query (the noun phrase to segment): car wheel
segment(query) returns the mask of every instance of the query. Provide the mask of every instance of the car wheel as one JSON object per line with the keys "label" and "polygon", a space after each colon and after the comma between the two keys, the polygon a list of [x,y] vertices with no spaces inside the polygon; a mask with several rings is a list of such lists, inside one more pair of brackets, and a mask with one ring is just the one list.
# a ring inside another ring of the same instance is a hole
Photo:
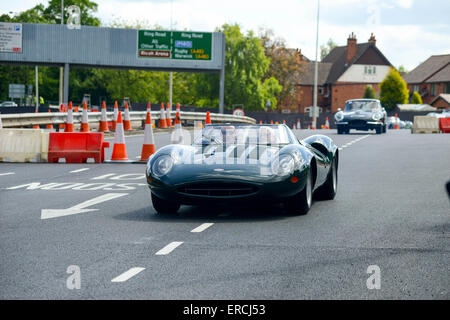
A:
{"label": "car wheel", "polygon": [[377,126],[376,129],[376,134],[381,134],[382,132],[382,126]]}
{"label": "car wheel", "polygon": [[321,187],[316,190],[316,196],[321,200],[333,200],[335,197],[337,192],[338,176],[337,171],[338,173],[338,168],[336,158],[333,158],[329,173],[325,182]]}
{"label": "car wheel", "polygon": [[337,134],[343,134],[344,132],[343,128],[341,126],[337,126]]}
{"label": "car wheel", "polygon": [[307,214],[311,207],[312,203],[313,188],[312,175],[311,170],[308,170],[305,186],[301,192],[294,196],[290,198],[284,203],[285,207],[290,214],[301,215]]}
{"label": "car wheel", "polygon": [[158,197],[154,194],[152,193],[151,195],[152,199],[152,203],[155,210],[160,214],[176,214],[180,207],[180,205],[178,202],[165,200]]}

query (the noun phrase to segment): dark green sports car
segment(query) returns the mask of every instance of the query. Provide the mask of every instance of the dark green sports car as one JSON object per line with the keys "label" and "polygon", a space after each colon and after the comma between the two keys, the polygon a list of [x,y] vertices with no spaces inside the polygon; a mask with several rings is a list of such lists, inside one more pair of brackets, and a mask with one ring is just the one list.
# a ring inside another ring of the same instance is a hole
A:
{"label": "dark green sports car", "polygon": [[286,125],[258,125],[224,124],[222,125],[210,125],[201,130],[194,132],[194,142],[188,145],[168,145],[160,149],[150,157],[147,163],[146,176],[151,193],[153,206],[158,213],[176,213],[182,204],[193,205],[212,203],[240,204],[282,202],[290,213],[306,215],[312,204],[313,193],[321,199],[332,199],[336,196],[339,152],[337,147],[329,137],[322,135],[314,135],[300,141]]}

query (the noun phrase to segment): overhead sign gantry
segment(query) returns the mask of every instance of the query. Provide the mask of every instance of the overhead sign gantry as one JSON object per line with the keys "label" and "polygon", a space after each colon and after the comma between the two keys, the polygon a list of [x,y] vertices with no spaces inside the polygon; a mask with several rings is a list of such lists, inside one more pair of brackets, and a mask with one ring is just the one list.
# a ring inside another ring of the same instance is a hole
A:
{"label": "overhead sign gantry", "polygon": [[[21,25],[21,33],[8,29],[14,43],[21,43],[20,50],[12,50],[0,51],[0,64],[18,64],[64,66],[64,102],[68,101],[69,66],[80,67],[132,69],[183,72],[205,72],[220,73],[220,81],[219,112],[223,113],[225,59],[225,35],[219,32],[208,33],[202,32],[124,29],[83,26],[79,28],[69,28],[65,25],[1,23],[8,26]],[[5,38],[5,31],[0,30],[0,39]]]}

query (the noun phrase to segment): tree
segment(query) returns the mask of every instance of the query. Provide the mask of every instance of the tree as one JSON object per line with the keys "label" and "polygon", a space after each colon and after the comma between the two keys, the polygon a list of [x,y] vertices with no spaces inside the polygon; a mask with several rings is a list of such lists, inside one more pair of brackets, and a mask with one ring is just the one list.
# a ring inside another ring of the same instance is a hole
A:
{"label": "tree", "polygon": [[422,98],[420,94],[416,91],[414,91],[411,99],[411,104],[423,104]]}
{"label": "tree", "polygon": [[225,103],[229,108],[234,104],[243,104],[247,110],[260,110],[264,108],[269,99],[272,103],[272,108],[276,108],[277,102],[276,96],[281,92],[282,88],[275,77],[263,78],[269,68],[270,59],[265,56],[264,49],[260,39],[254,35],[253,31],[249,31],[246,35],[242,34],[239,25],[235,24],[231,25],[225,23],[221,28],[216,30],[224,33],[226,37],[225,60]]}
{"label": "tree", "polygon": [[298,86],[297,85],[300,74],[305,66],[301,59],[301,54],[299,50],[287,48],[285,40],[275,36],[273,31],[269,29],[260,29],[260,36],[265,52],[265,54],[270,60],[269,68],[264,77],[264,79],[268,79],[272,77],[278,80],[279,84],[283,87],[281,91],[276,97],[281,106],[297,106],[299,102]]}
{"label": "tree", "polygon": [[372,86],[368,85],[365,88],[364,94],[363,98],[366,99],[376,99],[376,93]]}
{"label": "tree", "polygon": [[330,38],[327,42],[326,45],[321,45],[320,48],[320,59],[323,60],[336,46],[337,48],[337,44]]}
{"label": "tree", "polygon": [[404,66],[402,65],[400,65],[398,69],[399,73],[408,73],[408,72]]}
{"label": "tree", "polygon": [[383,106],[387,110],[393,110],[397,104],[404,104],[408,103],[409,93],[406,83],[396,69],[391,68],[385,78],[380,84],[380,100]]}

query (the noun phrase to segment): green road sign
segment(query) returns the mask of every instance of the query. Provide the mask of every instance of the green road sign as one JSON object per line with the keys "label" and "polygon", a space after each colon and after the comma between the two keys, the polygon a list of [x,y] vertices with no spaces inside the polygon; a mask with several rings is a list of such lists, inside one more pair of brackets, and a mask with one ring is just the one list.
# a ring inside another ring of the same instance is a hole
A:
{"label": "green road sign", "polygon": [[212,50],[212,33],[197,32],[179,31],[144,30],[138,30],[138,47],[137,49],[139,58],[159,58],[185,60],[211,60]]}

